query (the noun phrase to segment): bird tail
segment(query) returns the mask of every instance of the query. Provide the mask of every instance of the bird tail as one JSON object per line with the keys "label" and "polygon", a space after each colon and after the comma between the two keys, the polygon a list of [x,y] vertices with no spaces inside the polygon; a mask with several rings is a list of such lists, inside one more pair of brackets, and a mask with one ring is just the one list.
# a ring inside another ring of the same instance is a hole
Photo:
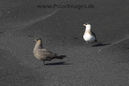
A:
{"label": "bird tail", "polygon": [[54,58],[61,59],[62,59],[66,57],[66,55],[58,55]]}
{"label": "bird tail", "polygon": [[98,42],[97,39],[93,42]]}

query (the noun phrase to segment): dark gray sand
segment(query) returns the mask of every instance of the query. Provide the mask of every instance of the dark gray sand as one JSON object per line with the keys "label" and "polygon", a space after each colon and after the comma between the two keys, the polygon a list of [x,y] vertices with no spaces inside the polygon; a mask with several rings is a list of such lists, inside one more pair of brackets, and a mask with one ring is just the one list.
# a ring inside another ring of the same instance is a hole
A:
{"label": "dark gray sand", "polygon": [[[129,1],[108,0],[102,1],[103,0],[95,1],[94,0],[80,1],[74,0],[70,1],[66,0],[58,1],[60,0],[55,1],[49,0],[29,0],[25,1],[17,0],[7,0],[5,1],[0,1],[0,62],[0,86],[129,86],[129,34],[129,4],[128,6]],[[37,60],[33,55],[33,48],[35,44],[33,40],[38,37],[42,38],[44,47],[54,52],[67,55],[67,59],[59,60],[53,60],[50,62],[46,62],[46,65],[43,65],[42,61]],[[92,26],[92,30],[95,32],[99,42],[103,43],[98,45],[94,44],[92,46],[84,41],[82,37],[85,28],[81,25],[86,22],[90,22]],[[86,5],[93,4],[96,8],[89,8],[79,10],[75,8],[57,9],[49,9],[51,8],[45,9],[35,7],[40,4],[46,4],[50,5],[55,4],[65,4]]]}

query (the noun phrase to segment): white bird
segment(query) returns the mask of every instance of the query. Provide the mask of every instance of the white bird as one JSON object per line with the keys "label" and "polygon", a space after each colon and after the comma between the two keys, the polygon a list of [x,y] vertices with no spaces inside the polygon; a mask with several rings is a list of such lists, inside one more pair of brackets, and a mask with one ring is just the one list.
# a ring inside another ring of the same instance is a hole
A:
{"label": "white bird", "polygon": [[38,39],[35,39],[36,44],[35,45],[33,51],[34,56],[38,59],[43,61],[44,65],[45,63],[45,61],[51,61],[53,59],[63,59],[63,58],[67,56],[65,55],[61,55],[54,53],[51,52],[42,47],[42,40],[40,38],[36,38]]}
{"label": "white bird", "polygon": [[91,42],[89,43],[97,42],[97,39],[95,34],[91,29],[91,25],[89,23],[86,23],[82,25],[86,27],[85,30],[83,37],[83,38],[87,43]]}

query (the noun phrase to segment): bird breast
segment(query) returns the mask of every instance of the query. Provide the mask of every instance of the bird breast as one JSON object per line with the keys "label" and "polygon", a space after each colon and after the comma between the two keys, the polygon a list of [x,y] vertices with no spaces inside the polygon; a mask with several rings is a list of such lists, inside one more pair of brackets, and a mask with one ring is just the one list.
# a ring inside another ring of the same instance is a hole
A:
{"label": "bird breast", "polygon": [[39,50],[35,50],[37,51],[34,51],[34,55],[37,59],[41,60],[45,59],[44,55],[41,55],[39,52]]}
{"label": "bird breast", "polygon": [[89,34],[90,33],[87,33],[83,35],[84,40],[90,42],[94,42],[95,41],[95,37],[94,36]]}

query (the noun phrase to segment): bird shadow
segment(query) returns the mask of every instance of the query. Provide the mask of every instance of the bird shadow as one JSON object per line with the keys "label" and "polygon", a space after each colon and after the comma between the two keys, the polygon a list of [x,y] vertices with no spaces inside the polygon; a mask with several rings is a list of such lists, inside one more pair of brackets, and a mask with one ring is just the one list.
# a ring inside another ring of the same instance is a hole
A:
{"label": "bird shadow", "polygon": [[70,63],[62,62],[57,62],[55,63],[47,63],[43,65],[70,65]]}
{"label": "bird shadow", "polygon": [[99,43],[91,46],[93,47],[97,47],[110,45],[111,44],[107,44]]}

